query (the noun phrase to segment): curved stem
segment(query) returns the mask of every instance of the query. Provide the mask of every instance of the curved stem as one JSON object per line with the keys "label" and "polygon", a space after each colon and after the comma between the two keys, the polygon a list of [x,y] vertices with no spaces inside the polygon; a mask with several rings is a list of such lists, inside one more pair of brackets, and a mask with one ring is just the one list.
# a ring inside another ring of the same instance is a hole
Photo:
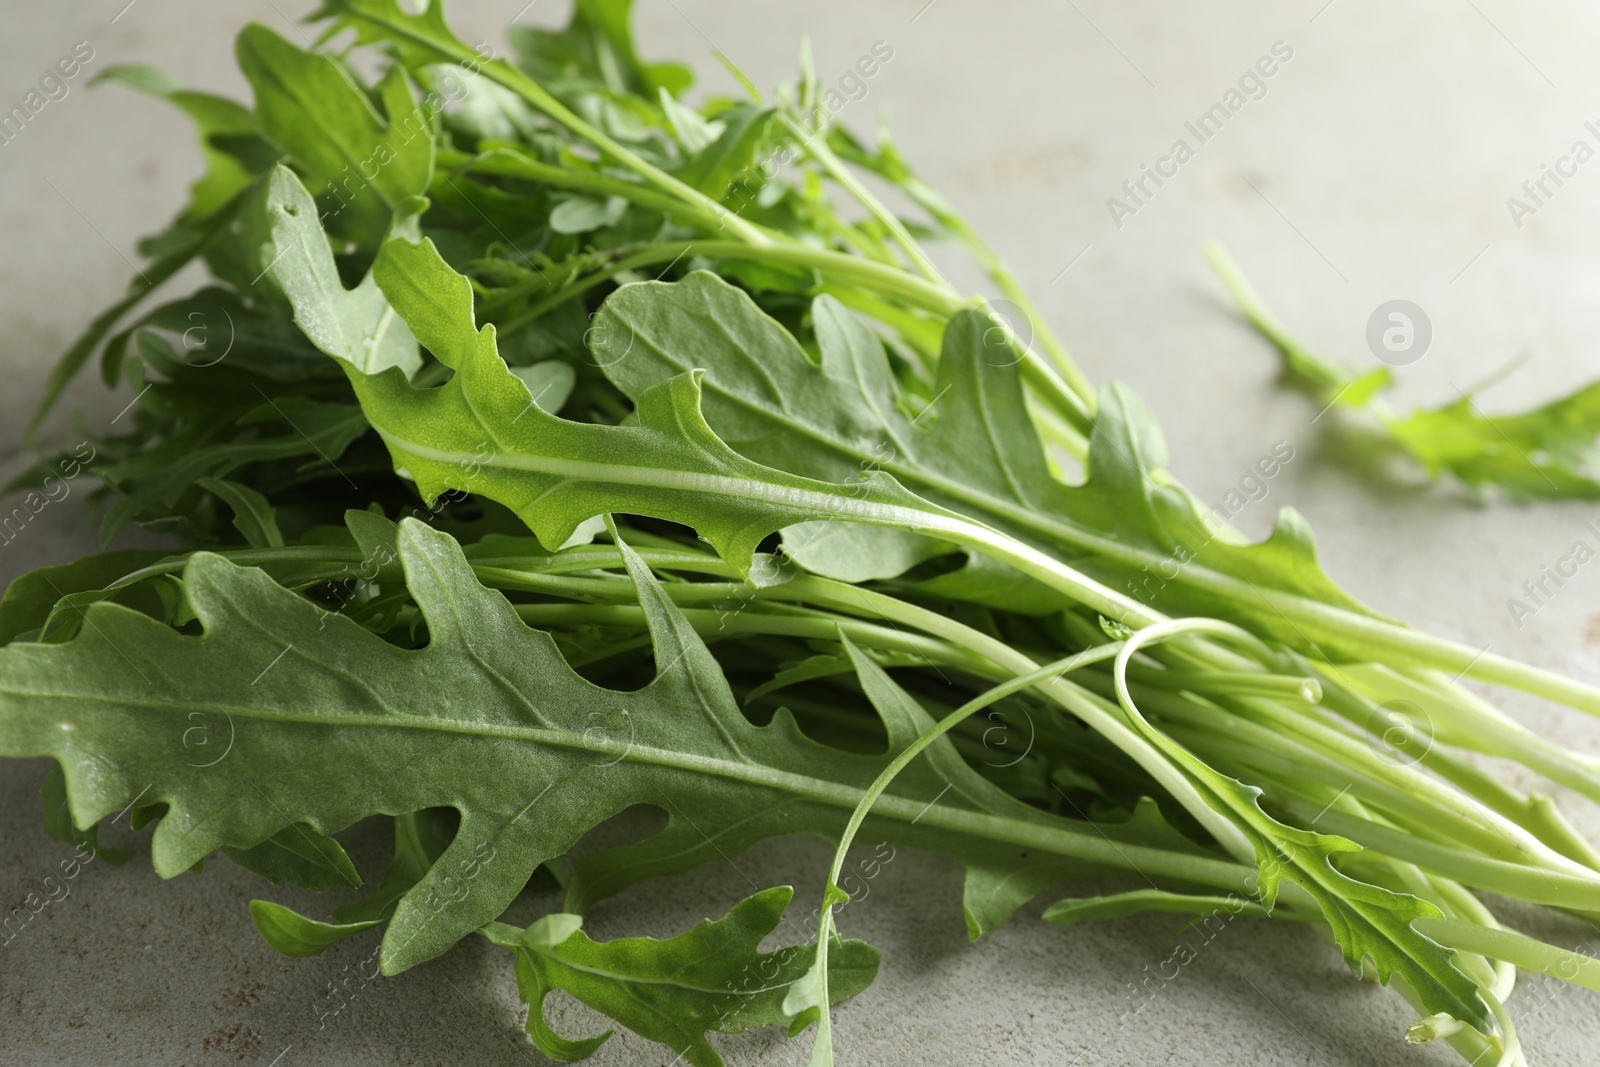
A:
{"label": "curved stem", "polygon": [[[847,852],[865,818],[893,779],[923,751],[973,714],[1008,696],[1084,666],[1111,658],[1121,649],[1119,645],[1111,644],[1085,650],[993,687],[966,703],[925,732],[891,760],[858,801],[840,838],[830,868],[819,917],[816,951],[812,969],[806,981],[816,991],[810,994],[825,1014],[831,1001],[828,991],[827,962],[829,939],[833,926],[833,910],[843,892],[838,885]],[[831,1038],[827,1027],[819,1025],[812,1063],[831,1061]]]}

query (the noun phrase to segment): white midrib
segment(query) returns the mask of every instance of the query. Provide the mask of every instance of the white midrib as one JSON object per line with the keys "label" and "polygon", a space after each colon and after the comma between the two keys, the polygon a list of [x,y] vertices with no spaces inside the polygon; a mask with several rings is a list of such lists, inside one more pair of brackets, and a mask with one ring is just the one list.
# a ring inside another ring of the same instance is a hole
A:
{"label": "white midrib", "polygon": [[935,511],[855,499],[840,491],[830,492],[776,485],[741,477],[516,454],[498,455],[487,465],[474,454],[435,448],[409,440],[382,427],[375,427],[392,450],[463,468],[473,465],[531,472],[581,482],[649,487],[746,501],[756,499],[818,517],[824,516],[916,530],[983,551],[1010,564],[1067,596],[1133,627],[1161,621],[1165,616],[1103,586],[1033,547],[978,523]]}
{"label": "white midrib", "polygon": [[[748,762],[696,755],[637,743],[622,745],[563,730],[483,723],[389,712],[378,715],[293,711],[255,706],[228,706],[213,702],[197,705],[167,700],[142,700],[92,693],[72,694],[56,693],[16,693],[24,697],[65,701],[77,707],[98,703],[123,708],[145,708],[170,714],[174,708],[189,707],[206,714],[223,713],[239,720],[321,727],[419,731],[465,737],[482,737],[614,758],[624,748],[620,760],[631,765],[645,765],[737,782],[852,812],[866,791],[862,788]],[[1237,890],[1250,874],[1250,868],[1227,861],[1181,854],[1150,846],[1115,841],[1099,830],[1054,827],[886,795],[873,804],[873,814],[909,824],[922,824],[970,836],[1134,871],[1143,870]]]}

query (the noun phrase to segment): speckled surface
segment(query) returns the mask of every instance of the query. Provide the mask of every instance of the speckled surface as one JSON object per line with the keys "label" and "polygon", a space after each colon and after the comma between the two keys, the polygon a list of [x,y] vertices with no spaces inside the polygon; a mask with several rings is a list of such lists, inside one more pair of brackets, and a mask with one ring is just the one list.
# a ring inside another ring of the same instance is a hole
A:
{"label": "speckled surface", "polygon": [[[1296,456],[1236,521],[1260,534],[1278,505],[1293,504],[1313,521],[1329,572],[1367,602],[1445,636],[1600,681],[1600,570],[1586,569],[1518,629],[1505,602],[1600,518],[1594,504],[1480,508],[1457,492],[1367,475],[1337,450],[1337,420],[1274,385],[1273,358],[1231,315],[1198,255],[1204,238],[1222,237],[1283,316],[1326,353],[1365,362],[1364,324],[1378,303],[1402,296],[1423,306],[1435,328],[1430,353],[1402,371],[1397,406],[1444,401],[1521,351],[1528,362],[1482,401],[1489,408],[1544,400],[1600,373],[1593,327],[1600,276],[1600,162],[1585,166],[1518,229],[1505,202],[1600,119],[1600,12],[1571,0],[1524,8],[1507,0],[1192,4],[848,0],[806,4],[638,0],[646,54],[690,58],[726,87],[708,49],[717,46],[763,85],[789,76],[798,37],[810,34],[823,76],[885,40],[895,55],[843,117],[861,128],[892,104],[901,147],[1003,252],[1092,376],[1129,381],[1162,416],[1177,474],[1207,500],[1219,500],[1275,442],[1289,441]],[[1309,930],[1232,924],[1151,997],[1130,990],[1176,950],[1168,920],[1063,930],[1040,927],[1035,908],[976,946],[964,939],[954,867],[902,851],[843,924],[886,952],[880,980],[837,1015],[842,1063],[901,1064],[1446,1065],[1450,1054],[1400,1042],[1409,1010],[1389,992],[1351,980],[1333,951]],[[521,1038],[509,966],[485,944],[470,944],[401,977],[373,983],[332,1016],[326,986],[360,971],[374,941],[360,938],[309,962],[279,959],[253,933],[243,903],[257,893],[296,903],[225,861],[162,885],[142,854],[122,868],[97,860],[0,951],[0,1062],[11,1064],[495,1065],[544,1062]],[[0,153],[0,468],[20,469],[15,444],[54,358],[88,318],[122,291],[135,238],[168,218],[200,164],[184,119],[122,89],[89,90],[81,76]],[[87,73],[124,61],[152,61],[194,85],[243,95],[229,43],[247,18],[280,28],[312,5],[292,0],[91,0],[73,5],[8,0],[0,12],[0,104],[18,102],[46,67],[82,40],[96,51]],[[777,840],[695,875],[640,887],[592,913],[595,935],[672,934],[767,884],[796,883],[809,909],[827,856],[820,841]],[[1105,203],[1280,40],[1294,51],[1254,99],[1118,229]],[[71,851],[36,828],[40,763],[0,768],[0,905],[16,907]],[[1600,1003],[1593,995],[1527,979],[1517,995],[1534,1064],[1600,1063]],[[0,550],[0,578],[93,549],[78,486]],[[75,444],[74,421],[104,428],[129,401],[83,381],[44,435],[51,444]],[[1501,700],[1522,722],[1583,752],[1600,751],[1593,722],[1524,698]],[[804,1046],[769,1033],[719,1041],[734,1063],[802,1064]],[[462,35],[498,40],[522,1],[455,0]],[[667,1064],[655,1047],[620,1034],[591,1063]],[[1572,924],[1528,913],[1518,920],[1559,943],[1596,945]],[[574,1035],[597,1027],[584,1008],[558,1005],[557,1027]],[[565,4],[536,0],[522,21],[560,22]],[[374,861],[383,843],[357,830],[352,852]],[[1569,811],[1596,837],[1596,813],[1563,796]]]}

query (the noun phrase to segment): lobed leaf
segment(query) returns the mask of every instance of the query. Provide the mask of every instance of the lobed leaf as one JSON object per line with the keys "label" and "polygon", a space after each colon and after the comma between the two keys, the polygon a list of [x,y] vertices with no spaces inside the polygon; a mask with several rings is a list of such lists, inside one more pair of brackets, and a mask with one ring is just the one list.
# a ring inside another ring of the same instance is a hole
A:
{"label": "lobed leaf", "polygon": [[[596,943],[580,930],[578,915],[554,914],[522,929],[495,922],[483,930],[490,941],[516,953],[519,990],[530,1011],[526,1028],[535,1045],[550,1058],[566,1061],[590,1056],[610,1035],[610,1031],[578,1042],[559,1037],[544,1019],[543,1000],[559,989],[648,1039],[664,1045],[694,1067],[723,1067],[724,1061],[705,1036],[709,1030],[732,1034],[767,1025],[785,1025],[795,1034],[809,1020],[786,1015],[782,1004],[789,988],[808,971],[816,946],[803,945],[762,953],[759,944],[777,929],[792,895],[792,888],[779,887],[763,891],[737,904],[722,919],[706,921],[671,939],[626,938]],[[849,998],[871,983],[878,968],[878,952],[862,941],[844,940],[830,952],[829,975],[835,1002]]]}
{"label": "lobed leaf", "polygon": [[[278,586],[263,573],[203,552],[189,558],[182,581],[202,635],[189,637],[115,602],[91,604],[82,631],[63,645],[15,644],[0,650],[0,755],[55,757],[65,768],[75,825],[86,827],[133,802],[167,806],[150,845],[156,870],[170,878],[219,848],[251,849],[302,824],[314,842],[368,816],[451,806],[461,814],[457,835],[417,881],[400,892],[383,944],[382,966],[390,974],[431,958],[502,912],[539,865],[564,853],[592,826],[637,803],[668,808],[668,827],[640,845],[603,853],[575,872],[570,897],[591,901],[655,873],[680,870],[777,832],[836,833],[887,757],[853,756],[806,739],[785,713],[761,729],[744,719],[706,647],[630,550],[623,550],[654,640],[656,680],[636,692],[613,692],[585,681],[571,670],[548,635],[526,628],[502,595],[479,586],[458,546],[447,536],[407,519],[398,529],[398,559],[429,636],[425,649],[403,650]],[[1076,824],[994,796],[976,807],[964,800],[977,783],[934,805],[942,789],[914,779],[880,803],[879,835],[947,853],[970,865],[995,870],[1031,852],[1072,858],[1095,870],[1152,855],[1144,829]],[[184,734],[200,723],[233,739],[225,757],[199,759]],[[978,911],[998,922],[1006,908],[983,903]],[[915,736],[910,722],[890,729],[896,738]]]}

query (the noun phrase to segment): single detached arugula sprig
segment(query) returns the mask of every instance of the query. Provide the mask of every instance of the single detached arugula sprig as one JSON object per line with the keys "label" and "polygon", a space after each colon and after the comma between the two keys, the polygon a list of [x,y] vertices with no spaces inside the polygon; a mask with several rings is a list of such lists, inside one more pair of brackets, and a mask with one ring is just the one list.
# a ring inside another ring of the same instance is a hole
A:
{"label": "single detached arugula sprig", "polygon": [[1516,498],[1592,499],[1600,495],[1600,380],[1524,413],[1490,416],[1480,412],[1476,396],[1515,366],[1508,367],[1439,408],[1419,409],[1404,417],[1394,414],[1379,394],[1393,382],[1387,367],[1362,373],[1310,352],[1269,309],[1221,244],[1211,243],[1206,250],[1208,259],[1252,326],[1280,352],[1290,380],[1329,406],[1371,412],[1392,444],[1434,480],[1448,473],[1479,494],[1494,486]]}

